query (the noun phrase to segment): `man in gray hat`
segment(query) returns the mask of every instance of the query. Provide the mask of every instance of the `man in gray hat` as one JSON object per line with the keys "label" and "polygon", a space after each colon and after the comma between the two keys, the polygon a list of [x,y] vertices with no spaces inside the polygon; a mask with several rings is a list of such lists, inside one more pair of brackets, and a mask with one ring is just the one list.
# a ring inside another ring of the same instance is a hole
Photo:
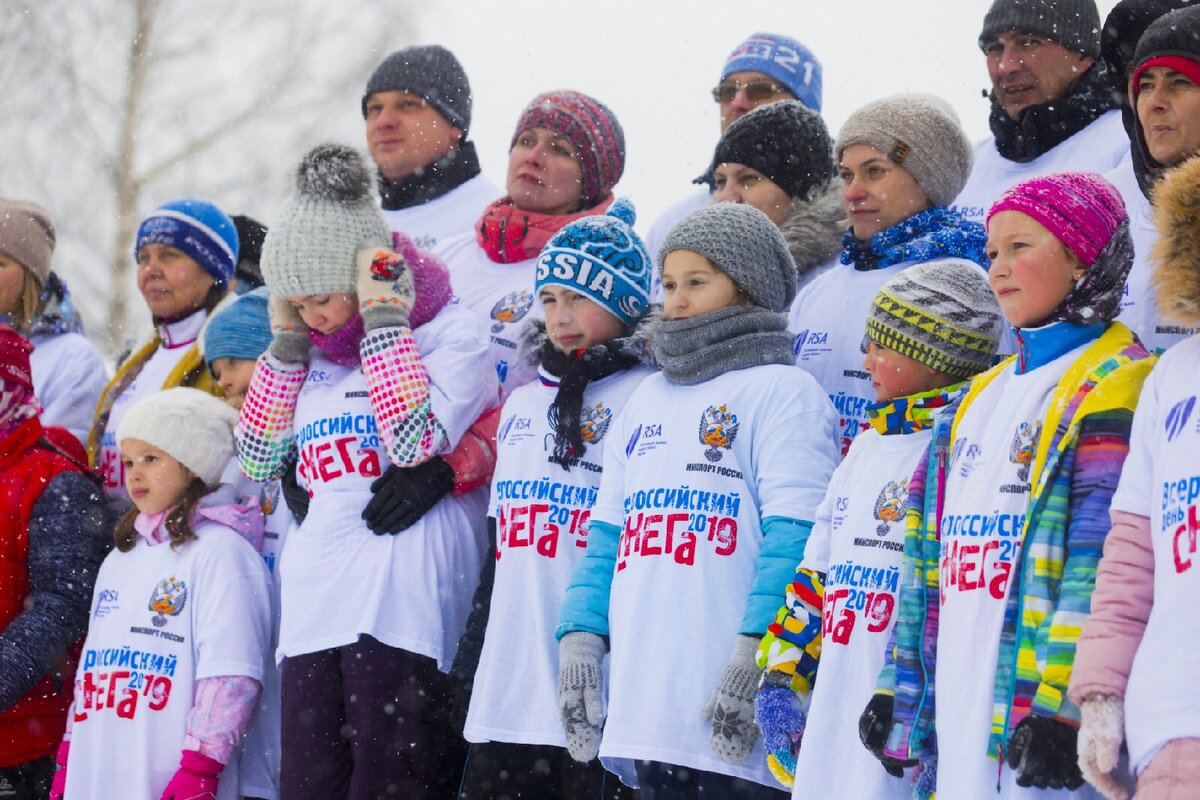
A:
{"label": "man in gray hat", "polygon": [[450,51],[438,45],[413,46],[394,52],[377,67],[367,83],[362,100],[368,148],[379,172],[379,187],[384,215],[391,229],[406,232],[418,248],[430,250],[438,241],[471,229],[481,210],[504,193],[482,175],[474,144],[467,140],[472,102],[470,87],[462,66]]}
{"label": "man in gray hat", "polygon": [[995,0],[985,18],[978,42],[984,54],[992,86],[990,124],[993,135],[975,145],[974,171],[953,205],[969,220],[981,222],[992,201],[1009,186],[1035,176],[1063,171],[1107,172],[1128,156],[1128,140],[1124,138],[1119,109],[1120,97],[1112,92],[1103,64],[1095,62],[1100,54],[1100,16],[1094,0]]}

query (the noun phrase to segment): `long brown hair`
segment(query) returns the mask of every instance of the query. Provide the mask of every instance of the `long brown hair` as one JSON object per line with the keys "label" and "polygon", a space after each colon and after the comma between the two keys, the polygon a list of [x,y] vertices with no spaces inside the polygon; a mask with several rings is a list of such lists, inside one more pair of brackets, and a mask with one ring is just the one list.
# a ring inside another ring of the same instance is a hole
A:
{"label": "long brown hair", "polygon": [[[203,497],[212,492],[199,477],[194,477],[186,488],[180,501],[169,513],[165,520],[165,526],[170,536],[172,550],[176,549],[185,542],[197,538],[189,523],[189,519]],[[134,522],[139,512],[137,506],[132,506],[119,520],[114,531],[116,547],[122,552],[128,552],[136,545],[138,537]]]}
{"label": "long brown hair", "polygon": [[19,332],[26,332],[33,320],[41,314],[44,305],[42,301],[42,288],[32,273],[24,269],[22,291],[16,305],[9,314],[13,328]]}

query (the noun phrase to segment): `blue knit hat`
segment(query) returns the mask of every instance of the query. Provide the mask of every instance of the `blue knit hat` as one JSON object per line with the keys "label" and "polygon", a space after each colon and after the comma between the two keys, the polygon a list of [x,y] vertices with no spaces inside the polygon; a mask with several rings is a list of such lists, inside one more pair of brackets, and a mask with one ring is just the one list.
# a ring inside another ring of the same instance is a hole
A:
{"label": "blue knit hat", "polygon": [[641,317],[648,307],[651,278],[651,261],[644,244],[632,227],[637,216],[633,205],[627,198],[620,198],[613,203],[605,214],[584,217],[564,227],[547,242],[538,259],[535,275],[535,292],[545,285],[561,285],[594,301],[626,324],[631,324]]}
{"label": "blue knit hat", "polygon": [[728,58],[721,72],[720,80],[725,80],[732,72],[753,71],[770,76],[792,92],[799,101],[812,111],[820,113],[822,101],[822,68],[820,63],[809,49],[798,41],[782,35],[766,33],[755,33],[735,48]]}
{"label": "blue knit hat", "polygon": [[214,280],[219,287],[225,287],[234,274],[239,252],[239,241],[236,227],[231,218],[211,203],[196,199],[182,199],[163,204],[143,220],[137,232],[134,254],[135,259],[143,246],[148,243],[164,244],[180,250],[198,263]]}
{"label": "blue knit hat", "polygon": [[221,357],[237,360],[257,360],[267,349],[272,340],[272,335],[268,313],[269,292],[264,286],[239,297],[236,301],[218,311],[207,324],[204,336],[204,355],[206,363],[210,368],[213,362]]}

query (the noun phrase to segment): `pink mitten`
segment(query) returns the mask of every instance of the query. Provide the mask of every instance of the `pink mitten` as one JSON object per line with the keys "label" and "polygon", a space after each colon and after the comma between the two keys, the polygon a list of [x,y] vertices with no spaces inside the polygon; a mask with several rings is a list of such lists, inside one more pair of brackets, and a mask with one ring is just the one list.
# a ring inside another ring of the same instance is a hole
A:
{"label": "pink mitten", "polygon": [[66,774],[70,745],[70,740],[65,740],[60,743],[55,759],[57,770],[52,780],[49,800],[63,800],[65,794]]}
{"label": "pink mitten", "polygon": [[218,786],[218,777],[225,766],[219,762],[194,750],[183,750],[179,769],[169,783],[159,800],[215,800]]}

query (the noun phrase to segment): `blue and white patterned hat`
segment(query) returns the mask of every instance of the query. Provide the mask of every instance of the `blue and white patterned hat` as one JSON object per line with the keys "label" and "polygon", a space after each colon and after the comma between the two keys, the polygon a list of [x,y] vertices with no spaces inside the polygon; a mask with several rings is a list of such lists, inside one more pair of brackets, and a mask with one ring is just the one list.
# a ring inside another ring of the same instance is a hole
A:
{"label": "blue and white patterned hat", "polygon": [[589,298],[627,324],[633,323],[643,315],[648,307],[651,278],[651,260],[643,242],[633,229],[636,213],[633,205],[627,198],[620,198],[613,203],[605,214],[584,217],[564,227],[550,239],[539,255],[535,275],[535,291],[546,285],[561,285]]}
{"label": "blue and white patterned hat", "polygon": [[225,287],[233,276],[238,259],[239,245],[237,229],[233,221],[214,204],[198,199],[182,199],[163,204],[142,221],[137,232],[134,253],[134,258],[146,243],[165,244],[180,250],[194,260],[211,276],[218,286]]}
{"label": "blue and white patterned hat", "polygon": [[749,71],[762,73],[778,81],[809,109],[819,113],[822,105],[822,66],[810,50],[799,41],[783,35],[759,32],[752,35],[736,47],[729,55],[721,73],[720,81],[736,72]]}

